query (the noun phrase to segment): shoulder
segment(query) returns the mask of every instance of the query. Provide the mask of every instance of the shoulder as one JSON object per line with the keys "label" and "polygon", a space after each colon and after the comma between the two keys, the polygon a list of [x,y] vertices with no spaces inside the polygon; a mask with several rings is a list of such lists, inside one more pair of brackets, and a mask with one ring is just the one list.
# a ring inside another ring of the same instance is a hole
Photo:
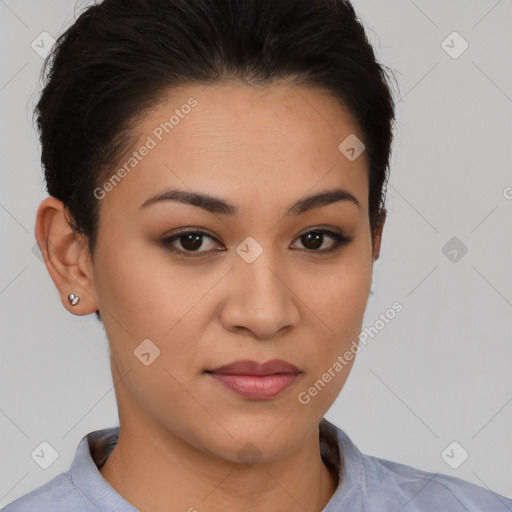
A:
{"label": "shoulder", "polygon": [[[324,512],[338,512],[342,510],[349,510],[357,512],[512,512],[512,499],[505,497],[486,488],[455,477],[440,473],[434,473],[418,469],[414,467],[364,454],[358,449],[345,432],[324,418],[320,424],[321,440],[331,445],[331,461],[336,451],[339,455],[340,484]],[[336,444],[332,439],[333,435],[336,439]]]}
{"label": "shoulder", "polygon": [[45,484],[20,497],[3,508],[0,512],[88,512],[92,509],[88,506],[87,502],[78,489],[73,483],[68,473],[61,473]]}
{"label": "shoulder", "polygon": [[370,456],[364,455],[365,463],[366,482],[373,488],[368,489],[370,500],[381,504],[387,495],[396,497],[396,502],[403,508],[403,512],[425,512],[434,510],[440,512],[512,512],[512,500],[483,487],[458,478],[443,474],[424,471],[407,465]]}

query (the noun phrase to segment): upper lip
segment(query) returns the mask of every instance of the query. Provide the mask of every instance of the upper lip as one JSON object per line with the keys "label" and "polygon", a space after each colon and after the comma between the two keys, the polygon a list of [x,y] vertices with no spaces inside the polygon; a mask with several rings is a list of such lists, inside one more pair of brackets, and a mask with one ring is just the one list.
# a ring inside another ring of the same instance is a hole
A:
{"label": "upper lip", "polygon": [[285,361],[278,359],[275,359],[262,363],[250,360],[240,360],[206,371],[212,373],[217,373],[237,375],[245,375],[262,376],[283,373],[292,373],[297,374],[301,372],[297,367]]}

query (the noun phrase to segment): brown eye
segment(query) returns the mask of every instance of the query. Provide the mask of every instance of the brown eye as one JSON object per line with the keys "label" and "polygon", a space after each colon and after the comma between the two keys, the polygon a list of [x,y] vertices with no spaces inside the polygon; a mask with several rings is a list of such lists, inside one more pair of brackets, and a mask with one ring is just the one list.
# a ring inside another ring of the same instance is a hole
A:
{"label": "brown eye", "polygon": [[322,246],[323,242],[324,234],[322,233],[312,231],[300,237],[303,244],[307,249],[318,249]]}
{"label": "brown eye", "polygon": [[200,250],[204,245],[204,240],[208,239],[215,242],[213,238],[205,233],[198,231],[188,231],[186,232],[182,232],[167,238],[161,241],[161,245],[169,251],[179,253],[190,256],[200,256],[211,251],[210,249]]}
{"label": "brown eye", "polygon": [[[351,242],[352,238],[344,236],[338,233],[327,230],[312,230],[298,237],[306,250],[309,250],[314,252],[323,253],[334,251]],[[324,236],[326,235],[334,241],[328,249],[320,249],[325,241]]]}
{"label": "brown eye", "polygon": [[179,239],[181,244],[184,249],[188,251],[188,250],[195,251],[201,247],[203,241],[202,238],[203,234],[197,234],[190,234],[182,235]]}

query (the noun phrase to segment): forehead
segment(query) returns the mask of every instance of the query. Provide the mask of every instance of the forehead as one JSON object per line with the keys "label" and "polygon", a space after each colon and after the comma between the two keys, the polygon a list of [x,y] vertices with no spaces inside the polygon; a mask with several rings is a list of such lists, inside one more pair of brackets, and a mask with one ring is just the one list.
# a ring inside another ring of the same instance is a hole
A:
{"label": "forehead", "polygon": [[364,152],[355,160],[348,159],[338,146],[349,136],[363,140],[363,136],[356,122],[333,95],[320,89],[293,85],[287,81],[281,81],[265,87],[233,83],[182,87],[170,90],[134,127],[134,143],[118,165],[126,164],[132,154],[145,146],[151,148],[135,161],[131,160],[130,170],[109,196],[110,201],[124,193],[141,203],[149,194],[171,185],[218,194],[221,188],[227,198],[249,199],[280,200],[286,204],[318,187],[341,186],[350,190],[358,199],[363,207],[367,209],[367,160]]}

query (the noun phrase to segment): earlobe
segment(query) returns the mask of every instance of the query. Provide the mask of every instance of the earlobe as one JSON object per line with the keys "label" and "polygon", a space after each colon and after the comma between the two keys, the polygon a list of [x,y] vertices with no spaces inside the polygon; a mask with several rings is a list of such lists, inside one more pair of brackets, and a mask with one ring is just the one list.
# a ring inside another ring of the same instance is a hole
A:
{"label": "earlobe", "polygon": [[[69,214],[62,202],[53,197],[48,197],[41,202],[37,212],[35,228],[35,236],[48,271],[60,295],[62,304],[72,313],[80,316],[94,313],[98,308],[92,281],[92,265],[85,237],[76,234],[71,227]],[[70,294],[80,297],[79,301],[68,299]]]}

